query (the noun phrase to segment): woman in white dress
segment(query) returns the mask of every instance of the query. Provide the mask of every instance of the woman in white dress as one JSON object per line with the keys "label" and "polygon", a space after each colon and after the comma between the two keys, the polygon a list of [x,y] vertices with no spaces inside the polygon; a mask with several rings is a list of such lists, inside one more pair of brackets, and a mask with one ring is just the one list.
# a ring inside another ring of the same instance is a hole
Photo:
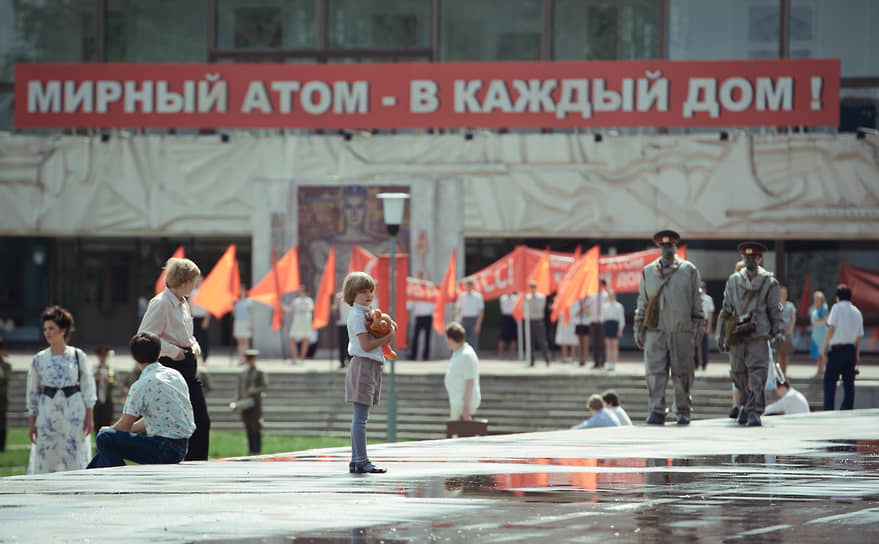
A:
{"label": "woman in white dress", "polygon": [[569,315],[567,323],[564,322],[564,316],[560,316],[556,324],[555,343],[560,346],[562,359],[562,362],[576,361],[578,357],[577,350],[579,344],[579,340],[575,330],[576,326],[576,322],[574,310],[579,308],[573,308],[573,307],[569,309]]}
{"label": "woman in white dress", "polygon": [[283,308],[285,312],[292,312],[292,322],[289,332],[289,339],[291,350],[293,357],[301,361],[306,359],[307,354],[312,333],[312,324],[313,318],[314,302],[312,298],[308,296],[308,290],[303,284],[299,290],[297,296],[290,305],[284,305]]}
{"label": "woman in white dress", "polygon": [[606,367],[608,371],[614,370],[619,356],[619,340],[625,327],[625,312],[621,303],[616,300],[615,292],[608,288],[607,293],[607,299],[604,304],[601,312],[607,360]]}
{"label": "woman in white dress", "polygon": [[239,360],[242,363],[245,359],[245,353],[250,347],[252,336],[253,310],[253,301],[247,298],[247,286],[242,283],[239,293],[239,298],[235,303],[233,307],[233,336],[236,340],[237,344]]}
{"label": "woman in white dress", "polygon": [[42,313],[43,333],[49,347],[36,354],[28,371],[26,396],[29,415],[29,435],[32,445],[27,474],[34,474],[83,469],[87,466],[91,456],[90,434],[93,429],[93,407],[96,401],[96,390],[94,378],[88,359],[83,351],[67,344],[73,329],[73,317],[70,312],[58,306],[51,306]]}

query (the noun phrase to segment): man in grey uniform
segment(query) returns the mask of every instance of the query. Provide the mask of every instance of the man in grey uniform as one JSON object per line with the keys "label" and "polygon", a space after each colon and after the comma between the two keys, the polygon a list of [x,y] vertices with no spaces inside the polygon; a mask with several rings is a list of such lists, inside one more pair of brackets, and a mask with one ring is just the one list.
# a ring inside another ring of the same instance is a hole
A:
{"label": "man in grey uniform", "polygon": [[765,390],[770,360],[770,343],[781,347],[784,342],[782,307],[780,303],[780,285],[772,273],[762,267],[762,254],[768,249],[758,242],[743,242],[737,247],[745,262],[745,267],[728,278],[725,288],[723,301],[716,328],[716,340],[720,351],[730,351],[730,375],[744,404],[739,412],[738,421],[740,425],[761,426],[760,416],[765,408]]}
{"label": "man in grey uniform", "polygon": [[666,416],[665,392],[670,373],[674,388],[678,425],[689,425],[691,416],[690,390],[695,374],[693,362],[695,345],[699,343],[704,332],[702,301],[699,291],[701,280],[698,270],[692,263],[677,256],[676,250],[681,237],[675,231],[663,230],[654,235],[654,242],[662,249],[662,256],[642,270],[634,322],[634,333],[636,345],[645,351],[645,362],[650,414],[646,420],[647,424],[664,425]]}

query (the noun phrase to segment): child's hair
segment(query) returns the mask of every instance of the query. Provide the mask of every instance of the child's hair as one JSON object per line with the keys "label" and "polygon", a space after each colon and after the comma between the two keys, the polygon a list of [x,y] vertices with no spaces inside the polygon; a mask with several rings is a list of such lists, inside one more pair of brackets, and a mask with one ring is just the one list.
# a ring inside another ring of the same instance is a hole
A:
{"label": "child's hair", "polygon": [[614,407],[620,406],[619,396],[615,390],[607,390],[601,394],[603,401],[609,404]]}
{"label": "child's hair", "polygon": [[161,349],[161,340],[155,334],[148,332],[139,332],[130,340],[129,345],[132,356],[138,363],[152,363],[158,360]]}
{"label": "child's hair", "polygon": [[466,335],[464,327],[459,323],[453,321],[448,324],[445,329],[446,337],[455,342],[458,343],[464,342]]}
{"label": "child's hair", "polygon": [[588,400],[588,407],[592,410],[596,412],[600,410],[604,407],[603,400],[601,396],[597,394],[592,394]]}
{"label": "child's hair", "polygon": [[41,315],[41,323],[45,323],[47,321],[52,321],[61,329],[65,331],[64,337],[65,341],[69,341],[71,335],[74,330],[74,319],[71,313],[67,310],[57,305],[53,305],[45,309]]}
{"label": "child's hair", "polygon": [[171,288],[176,288],[181,286],[188,281],[196,279],[201,273],[199,268],[192,260],[172,257],[166,262],[165,269],[166,274],[165,279],[165,285]]}
{"label": "child's hair", "polygon": [[361,291],[365,290],[374,291],[376,286],[375,280],[370,276],[363,272],[351,272],[345,279],[343,285],[343,293],[345,302],[349,305],[353,305],[356,297]]}

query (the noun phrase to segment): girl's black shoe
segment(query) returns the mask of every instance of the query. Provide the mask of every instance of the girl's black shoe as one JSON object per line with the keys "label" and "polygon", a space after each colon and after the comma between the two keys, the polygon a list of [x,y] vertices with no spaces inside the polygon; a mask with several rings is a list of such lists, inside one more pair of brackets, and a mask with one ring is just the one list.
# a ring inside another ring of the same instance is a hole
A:
{"label": "girl's black shoe", "polygon": [[359,463],[353,462],[349,463],[349,472],[361,474],[366,473],[385,473],[388,471],[384,468],[379,468],[374,465],[369,461]]}

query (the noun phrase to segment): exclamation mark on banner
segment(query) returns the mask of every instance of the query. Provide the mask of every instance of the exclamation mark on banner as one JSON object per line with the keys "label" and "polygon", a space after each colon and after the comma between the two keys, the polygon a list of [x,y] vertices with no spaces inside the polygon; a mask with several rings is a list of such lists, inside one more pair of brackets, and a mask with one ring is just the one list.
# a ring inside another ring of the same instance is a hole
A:
{"label": "exclamation mark on banner", "polygon": [[812,95],[811,108],[813,110],[821,110],[821,96],[823,88],[823,80],[821,77],[813,76],[811,79],[811,91]]}

